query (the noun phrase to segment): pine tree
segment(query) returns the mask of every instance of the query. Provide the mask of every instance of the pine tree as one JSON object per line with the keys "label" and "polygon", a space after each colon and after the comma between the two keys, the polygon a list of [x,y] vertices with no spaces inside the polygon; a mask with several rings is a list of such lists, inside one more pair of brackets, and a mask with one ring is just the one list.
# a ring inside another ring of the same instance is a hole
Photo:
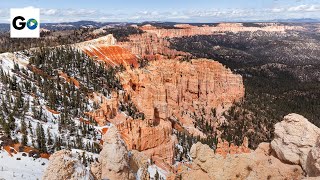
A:
{"label": "pine tree", "polygon": [[47,128],[47,132],[48,140],[47,144],[49,145],[53,145],[52,135],[51,134],[49,128]]}
{"label": "pine tree", "polygon": [[37,139],[38,148],[40,152],[47,152],[46,141],[44,130],[42,124],[41,126],[39,122],[37,125],[36,131]]}
{"label": "pine tree", "polygon": [[27,135],[27,128],[26,124],[24,120],[21,120],[21,133]]}
{"label": "pine tree", "polygon": [[12,113],[11,113],[8,118],[8,121],[10,130],[15,130],[16,125],[15,124],[15,118],[14,118]]}
{"label": "pine tree", "polygon": [[157,170],[156,169],[155,180],[160,180],[160,176]]}
{"label": "pine tree", "polygon": [[83,151],[82,156],[82,162],[86,167],[87,165],[87,161],[85,153],[85,151]]}
{"label": "pine tree", "polygon": [[25,134],[23,134],[21,144],[25,146],[27,146],[28,140],[28,136]]}

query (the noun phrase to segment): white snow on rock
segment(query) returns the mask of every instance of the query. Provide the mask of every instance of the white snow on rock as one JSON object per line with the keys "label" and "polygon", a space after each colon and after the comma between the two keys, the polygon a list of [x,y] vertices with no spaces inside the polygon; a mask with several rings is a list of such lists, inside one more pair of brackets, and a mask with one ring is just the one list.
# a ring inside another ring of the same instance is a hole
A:
{"label": "white snow on rock", "polygon": [[167,172],[164,170],[160,168],[154,164],[148,167],[148,171],[150,175],[150,176],[151,179],[155,179],[155,176],[158,171],[159,177],[160,178],[161,178],[165,180],[166,178]]}

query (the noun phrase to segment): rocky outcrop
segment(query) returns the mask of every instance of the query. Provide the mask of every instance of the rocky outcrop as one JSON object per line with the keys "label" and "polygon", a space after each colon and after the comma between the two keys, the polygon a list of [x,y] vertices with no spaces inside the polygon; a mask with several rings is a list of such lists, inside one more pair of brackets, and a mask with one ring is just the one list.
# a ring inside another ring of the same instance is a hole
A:
{"label": "rocky outcrop", "polygon": [[128,152],[124,143],[120,137],[120,135],[116,127],[114,125],[108,129],[107,133],[103,137],[104,142],[102,151],[100,152],[99,163],[94,165],[91,171],[97,179],[123,180],[131,179],[135,179],[133,174],[130,169],[129,164],[129,157]]}
{"label": "rocky outcrop", "polygon": [[260,144],[258,148],[254,152],[250,153],[242,154],[228,154],[225,158],[219,154],[215,154],[213,150],[209,148],[209,146],[199,143],[193,145],[190,152],[191,156],[193,159],[192,167],[188,170],[184,170],[181,175],[183,179],[199,179],[199,177],[206,179],[275,179],[301,179],[303,171],[300,166],[296,165],[292,165],[286,164],[281,161],[270,154],[271,152],[270,143],[264,143]]}
{"label": "rocky outcrop", "polygon": [[[119,113],[118,111],[119,105],[119,101],[122,97],[117,92],[113,92],[110,94],[110,98],[107,98],[103,95],[99,93],[93,93],[89,96],[91,100],[100,105],[100,106],[101,107],[94,111],[90,112],[86,112],[86,114],[90,116],[97,122],[99,126],[103,126],[106,125],[107,121],[111,122],[115,124],[124,122],[122,120],[126,121],[124,117],[123,119],[123,114]],[[115,117],[118,121],[112,121]]]}
{"label": "rocky outcrop", "polygon": [[160,120],[157,124],[152,120],[128,120],[124,123],[118,124],[117,127],[129,150],[137,150],[142,152],[149,157],[156,156],[160,158],[170,165],[172,164],[174,156],[174,150],[175,140],[172,134],[172,129],[170,121]]}
{"label": "rocky outcrop", "polygon": [[113,66],[117,66],[121,64],[126,65],[130,65],[137,66],[137,57],[128,50],[119,46],[116,45],[116,40],[111,33],[109,35],[95,39],[88,41],[82,42],[75,45],[76,48],[80,49],[84,52],[89,56],[96,60],[104,62],[106,65]]}
{"label": "rocky outcrop", "polygon": [[188,55],[188,53],[183,52],[175,50],[170,48],[170,43],[167,39],[158,37],[156,34],[152,33],[142,33],[144,34],[134,35],[130,35],[129,37],[129,41],[125,42],[119,42],[118,45],[127,49],[132,53],[142,58],[145,58],[151,60],[159,60],[169,58],[169,59],[173,59],[179,56],[184,55]]}
{"label": "rocky outcrop", "polygon": [[306,164],[306,170],[308,175],[312,177],[320,176],[320,135],[317,140],[317,142],[315,146],[311,149],[307,157]]}
{"label": "rocky outcrop", "polygon": [[117,66],[121,64],[126,65],[130,65],[137,66],[137,57],[134,55],[128,50],[119,46],[107,46],[102,44],[100,45],[84,47],[83,50],[86,54],[93,58],[97,60],[100,60],[111,66]]}
{"label": "rocky outcrop", "polygon": [[147,156],[143,153],[135,150],[132,150],[130,155],[130,166],[134,173],[135,172],[137,175],[137,177],[140,177],[140,180],[147,180],[151,179],[148,177],[150,176],[148,170],[149,160]]}
{"label": "rocky outcrop", "polygon": [[219,138],[218,141],[217,147],[215,152],[225,157],[229,154],[235,154],[250,153],[251,151],[248,147],[248,139],[245,137],[243,141],[243,144],[240,146],[235,145],[235,144],[224,141]]}
{"label": "rocky outcrop", "polygon": [[79,49],[80,49],[92,46],[94,47],[95,46],[100,45],[102,44],[107,46],[114,45],[117,43],[116,39],[114,38],[112,34],[111,34],[98,38],[91,40],[78,43],[73,46]]}
{"label": "rocky outcrop", "polygon": [[221,64],[212,60],[200,59],[189,62],[182,62],[171,60],[155,61],[151,62],[145,69],[134,69],[126,71],[120,75],[120,80],[126,93],[130,96],[132,101],[137,107],[139,111],[144,113],[146,119],[152,119],[157,121],[171,117],[175,117],[191,134],[196,132],[193,124],[194,120],[192,116],[196,113],[196,115],[204,112],[209,116],[212,109],[217,107],[226,108],[234,102],[243,98],[244,94],[244,88],[241,75],[232,74],[231,70],[227,69]]}
{"label": "rocky outcrop", "polygon": [[316,144],[317,139],[320,134],[320,129],[315,126],[302,116],[297,114],[290,114],[285,116],[283,121],[280,122],[275,125],[275,137],[271,144],[272,148],[280,159],[286,162],[292,163],[293,164],[297,164],[301,165],[304,170],[308,171],[306,163],[308,155],[310,151]]}
{"label": "rocky outcrop", "polygon": [[75,157],[73,157],[71,151],[65,150],[60,150],[62,151],[58,151],[52,155],[51,155],[49,163],[43,177],[43,180],[63,180],[67,179],[74,180],[89,180],[87,179],[93,180],[93,176],[89,173],[84,165]]}

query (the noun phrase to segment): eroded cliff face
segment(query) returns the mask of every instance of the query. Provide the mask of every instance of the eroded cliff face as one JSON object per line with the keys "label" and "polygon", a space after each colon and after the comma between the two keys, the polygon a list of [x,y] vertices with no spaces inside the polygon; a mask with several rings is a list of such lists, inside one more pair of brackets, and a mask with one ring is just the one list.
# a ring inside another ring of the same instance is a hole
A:
{"label": "eroded cliff face", "polygon": [[137,150],[144,153],[147,157],[155,160],[157,164],[165,164],[163,168],[168,169],[172,165],[174,157],[174,147],[177,142],[176,138],[172,134],[172,125],[170,121],[161,120],[157,123],[153,120],[132,120],[132,119],[120,124],[118,124],[117,127],[129,150]]}
{"label": "eroded cliff face", "polygon": [[175,25],[176,29],[170,29],[158,28],[154,27],[151,25],[145,25],[140,28],[148,33],[156,34],[158,37],[163,38],[170,38],[188,36],[203,35],[207,35],[221,33],[230,32],[234,32],[234,33],[247,31],[250,32],[258,31],[275,32],[285,33],[286,29],[287,30],[301,29],[303,27],[295,26],[290,26],[280,25],[276,23],[258,23],[257,22],[256,27],[251,27],[245,26],[241,23],[221,23],[216,26],[194,26],[187,24],[179,24]]}
{"label": "eroded cliff face", "polygon": [[172,60],[158,61],[151,62],[149,66],[144,69],[132,69],[120,74],[121,82],[125,90],[140,111],[144,113],[146,119],[163,120],[167,119],[171,117],[178,120],[187,129],[194,129],[193,120],[192,116],[205,112],[206,115],[210,115],[212,108],[226,108],[234,102],[241,100],[244,95],[244,88],[241,76],[234,74],[219,63],[211,60],[201,59],[197,59],[190,62],[181,62]]}
{"label": "eroded cliff face", "polygon": [[117,45],[116,44],[116,40],[111,33],[108,35],[103,37],[88,41],[76,44],[75,47],[79,48],[89,56],[96,60],[104,62],[106,65],[113,66],[119,66],[120,64],[137,66],[137,57],[128,50],[124,48]]}
{"label": "eroded cliff face", "polygon": [[[125,142],[129,150],[137,150],[145,153],[147,156],[152,157],[161,164],[165,164],[167,170],[172,163],[174,158],[174,147],[176,143],[175,136],[172,135],[172,129],[174,128],[180,131],[187,131],[192,134],[206,136],[194,126],[195,116],[205,113],[205,120],[210,120],[212,108],[216,108],[222,111],[226,109],[233,103],[242,99],[244,95],[244,89],[241,76],[234,74],[219,63],[212,60],[199,59],[189,62],[183,62],[172,60],[152,61],[146,68],[127,68],[127,70],[119,74],[120,80],[123,86],[126,96],[122,94],[112,93],[110,99],[98,97],[98,94],[93,94],[93,99],[100,103],[101,109],[90,113],[100,126],[104,126],[108,121],[116,126]],[[146,119],[142,120],[133,119],[118,111],[119,102],[128,99],[128,96],[140,112],[144,113]],[[227,151],[223,147],[222,152]],[[172,120],[177,122],[175,125]]]}
{"label": "eroded cliff face", "polygon": [[167,39],[160,37],[159,37],[154,33],[142,33],[144,34],[134,35],[130,35],[127,42],[121,42],[117,43],[118,45],[127,49],[132,53],[142,58],[145,58],[151,60],[159,60],[167,58],[171,59],[184,55],[188,55],[188,53],[183,52],[172,49],[170,49],[170,43]]}
{"label": "eroded cliff face", "polygon": [[[113,92],[109,98],[103,97],[101,94],[93,93],[91,98],[100,105],[99,109],[93,112],[86,113],[97,121],[100,126],[104,126],[109,122],[115,125],[129,150],[137,150],[144,153],[148,158],[152,158],[155,163],[170,172],[174,157],[175,144],[177,143],[176,137],[172,133],[174,128],[180,131],[186,131],[194,135],[206,136],[194,125],[196,115],[204,114],[205,121],[210,120],[212,108],[216,108],[222,111],[226,110],[231,104],[242,99],[244,95],[244,89],[241,75],[232,74],[231,70],[227,69],[221,64],[212,60],[202,59],[191,60],[190,62],[184,61],[171,60],[165,59],[170,57],[174,58],[188,53],[179,52],[169,48],[169,42],[164,38],[160,38],[156,35],[151,33],[144,33],[144,34],[131,36],[129,42],[125,42],[120,45],[125,46],[138,56],[153,59],[158,59],[158,61],[150,61],[148,66],[141,68],[127,68],[124,72],[119,73],[120,81],[124,88],[124,92]],[[115,45],[115,41],[110,34],[101,40],[88,41],[77,46],[91,56],[98,60],[102,60],[108,65],[116,66],[120,63],[127,65],[134,64],[131,60],[135,56],[127,52],[122,48],[121,52],[116,50],[121,47]],[[142,120],[134,119],[119,111],[119,106],[120,102],[128,101],[129,97],[140,112],[144,113],[146,119]],[[108,129],[102,129],[102,132],[108,132]]]}

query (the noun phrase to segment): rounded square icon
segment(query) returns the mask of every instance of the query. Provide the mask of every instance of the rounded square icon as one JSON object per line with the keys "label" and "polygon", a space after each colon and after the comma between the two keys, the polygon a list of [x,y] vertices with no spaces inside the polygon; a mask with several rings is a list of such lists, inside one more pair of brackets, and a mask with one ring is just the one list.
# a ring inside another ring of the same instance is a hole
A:
{"label": "rounded square icon", "polygon": [[10,37],[13,38],[39,38],[40,36],[40,9],[38,8],[34,8],[31,7],[27,8],[14,8],[10,9]]}

